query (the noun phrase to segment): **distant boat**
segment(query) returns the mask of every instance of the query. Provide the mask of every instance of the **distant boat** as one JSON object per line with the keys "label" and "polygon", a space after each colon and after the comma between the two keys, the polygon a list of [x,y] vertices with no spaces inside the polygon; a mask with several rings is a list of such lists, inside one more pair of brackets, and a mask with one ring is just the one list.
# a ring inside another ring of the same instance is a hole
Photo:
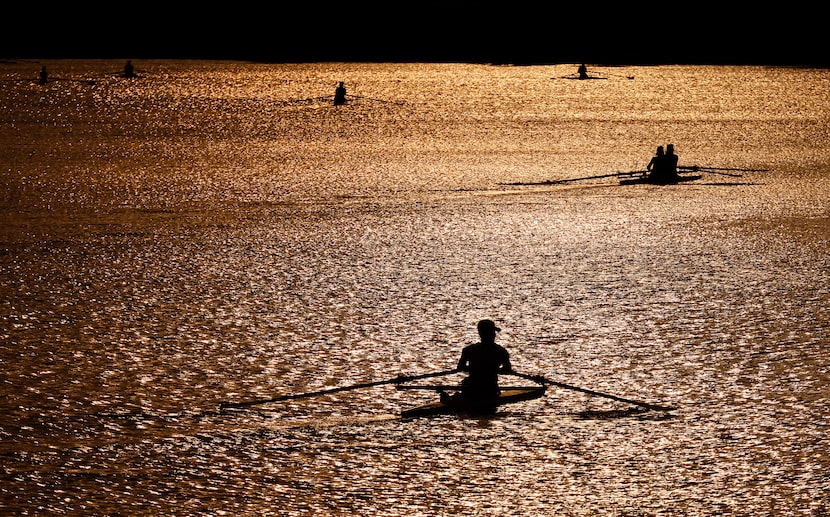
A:
{"label": "distant boat", "polygon": [[637,171],[617,172],[613,173],[574,178],[569,178],[557,180],[547,180],[535,182],[521,182],[503,183],[503,185],[552,185],[569,183],[578,181],[599,179],[617,177],[620,185],[646,184],[661,185],[668,185],[701,179],[702,175],[698,174],[692,175],[679,175],[673,178],[658,179],[650,176],[649,171],[642,170]]}
{"label": "distant boat", "polygon": [[[555,79],[580,80],[606,80],[610,77],[595,76],[587,75],[569,74],[571,75],[562,76],[558,78],[553,76],[551,79]],[[625,78],[629,80],[633,80],[635,76],[631,75],[625,76]],[[612,73],[613,77],[620,78],[624,76],[613,74]]]}
{"label": "distant boat", "polygon": [[571,76],[562,76],[561,79],[578,80],[607,80],[607,77],[587,76],[582,77],[570,75]]}

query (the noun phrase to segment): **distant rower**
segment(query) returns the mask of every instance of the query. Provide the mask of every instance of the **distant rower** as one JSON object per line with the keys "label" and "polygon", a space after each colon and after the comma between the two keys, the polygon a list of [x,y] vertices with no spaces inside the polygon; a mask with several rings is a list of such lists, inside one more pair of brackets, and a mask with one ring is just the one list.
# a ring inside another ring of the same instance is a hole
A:
{"label": "distant rower", "polygon": [[656,154],[649,163],[646,168],[649,173],[648,177],[653,180],[658,181],[676,181],[678,178],[677,166],[678,162],[678,157],[675,153],[673,144],[667,144],[665,154],[662,146],[658,146]]}
{"label": "distant rower", "polygon": [[665,170],[668,177],[675,180],[678,176],[677,167],[679,158],[675,153],[673,144],[668,144],[666,148],[666,156],[665,154],[666,165]]}
{"label": "distant rower", "polygon": [[342,80],[336,89],[335,94],[334,101],[334,105],[340,105],[345,104],[346,100],[345,98],[346,94],[346,89]]}

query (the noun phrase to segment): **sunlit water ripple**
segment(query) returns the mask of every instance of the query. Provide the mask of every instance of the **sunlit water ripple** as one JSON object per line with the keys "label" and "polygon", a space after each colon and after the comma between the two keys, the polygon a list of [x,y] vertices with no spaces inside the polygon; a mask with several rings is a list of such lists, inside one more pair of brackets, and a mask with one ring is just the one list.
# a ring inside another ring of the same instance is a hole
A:
{"label": "sunlit water ripple", "polygon": [[[691,515],[830,515],[828,435],[830,293],[828,181],[830,170],[830,72],[810,69],[678,66],[595,68],[606,81],[566,81],[571,65],[518,67],[454,64],[273,64],[163,61],[138,63],[140,79],[117,78],[120,63],[105,61],[46,61],[53,81],[41,87],[32,81],[41,63],[1,64],[0,118],[0,356],[4,397],[0,401],[0,512],[23,515]],[[481,317],[497,318],[516,369],[604,393],[678,407],[667,413],[553,387],[543,399],[507,406],[493,418],[445,417],[401,421],[399,411],[432,399],[430,394],[383,386],[220,412],[220,402],[253,400],[450,369]],[[507,185],[642,169],[657,144],[675,143],[683,164],[768,171],[705,175],[700,181],[670,187],[618,186],[614,177],[559,185]],[[336,108],[325,99],[344,80],[353,102]]]}

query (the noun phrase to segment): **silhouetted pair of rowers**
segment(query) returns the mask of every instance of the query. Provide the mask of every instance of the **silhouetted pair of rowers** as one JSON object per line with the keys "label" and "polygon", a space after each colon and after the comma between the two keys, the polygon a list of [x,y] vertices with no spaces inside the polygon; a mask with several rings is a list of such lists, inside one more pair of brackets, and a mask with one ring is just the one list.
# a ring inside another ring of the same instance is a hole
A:
{"label": "silhouetted pair of rowers", "polygon": [[678,157],[675,153],[673,144],[668,144],[664,152],[663,146],[657,146],[656,155],[652,158],[646,168],[649,173],[648,177],[653,180],[658,181],[674,181],[679,177],[677,171]]}

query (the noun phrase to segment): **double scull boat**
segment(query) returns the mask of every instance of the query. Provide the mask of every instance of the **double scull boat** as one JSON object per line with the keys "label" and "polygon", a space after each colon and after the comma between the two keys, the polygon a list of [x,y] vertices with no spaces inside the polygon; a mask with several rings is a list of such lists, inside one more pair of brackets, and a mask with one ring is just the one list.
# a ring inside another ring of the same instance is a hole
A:
{"label": "double scull boat", "polygon": [[618,181],[620,185],[648,184],[655,185],[671,185],[679,183],[698,180],[702,178],[702,175],[699,174],[693,175],[678,176],[666,178],[655,178],[648,175],[644,175],[636,177],[622,178]]}

